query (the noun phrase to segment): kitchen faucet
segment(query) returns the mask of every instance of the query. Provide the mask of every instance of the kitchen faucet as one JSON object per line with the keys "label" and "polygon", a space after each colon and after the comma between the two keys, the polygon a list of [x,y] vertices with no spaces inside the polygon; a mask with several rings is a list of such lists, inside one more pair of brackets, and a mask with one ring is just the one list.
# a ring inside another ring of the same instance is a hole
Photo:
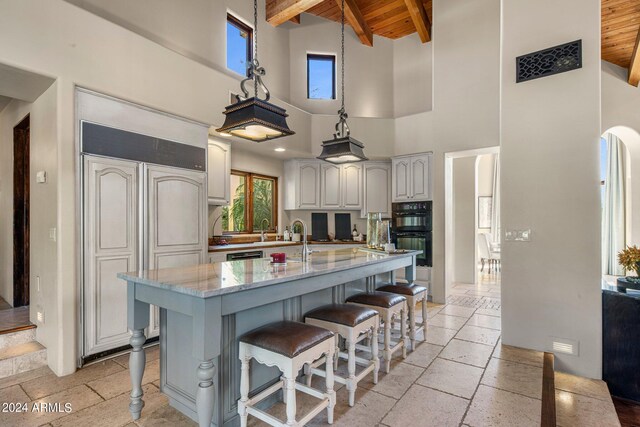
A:
{"label": "kitchen faucet", "polygon": [[264,226],[265,220],[267,223],[267,228],[268,228],[270,224],[268,219],[267,218],[263,218],[263,219],[261,222],[261,242],[265,242],[266,238]]}
{"label": "kitchen faucet", "polygon": [[305,222],[300,219],[296,219],[292,222],[291,227],[293,231],[293,226],[297,223],[301,224],[303,228],[303,234],[302,238],[303,244],[302,254],[301,258],[302,262],[306,262],[307,260],[308,255],[307,236],[307,227],[305,223]]}

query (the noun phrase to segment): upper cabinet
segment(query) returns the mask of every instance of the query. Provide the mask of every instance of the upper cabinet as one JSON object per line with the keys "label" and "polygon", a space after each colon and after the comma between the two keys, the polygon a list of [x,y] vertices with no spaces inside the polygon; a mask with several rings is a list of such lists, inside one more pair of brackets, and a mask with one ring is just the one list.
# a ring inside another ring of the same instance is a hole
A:
{"label": "upper cabinet", "polygon": [[284,208],[288,210],[305,209],[344,210],[361,210],[363,206],[363,167],[361,163],[341,165],[337,165],[317,160],[290,160],[285,163],[284,196]]}
{"label": "upper cabinet", "polygon": [[321,166],[321,207],[324,209],[340,209],[342,206],[343,194],[342,175],[343,177],[342,166],[324,162]]}
{"label": "upper cabinet", "polygon": [[393,202],[414,201],[423,201],[432,199],[431,186],[431,171],[432,153],[425,153],[408,156],[397,157],[392,159],[392,180]]}
{"label": "upper cabinet", "polygon": [[342,172],[342,208],[352,210],[360,210],[363,206],[363,200],[362,163],[353,163],[351,164],[346,164],[341,166]]}
{"label": "upper cabinet", "polygon": [[363,178],[364,188],[364,196],[362,214],[363,218],[369,213],[382,213],[384,217],[391,216],[391,180],[392,168],[391,163],[385,162],[368,162],[364,164]]}
{"label": "upper cabinet", "polygon": [[321,207],[320,194],[321,166],[319,162],[312,160],[307,161],[290,160],[285,162],[284,184],[283,189],[284,209],[288,210],[305,209],[317,209]]}
{"label": "upper cabinet", "polygon": [[208,203],[211,205],[227,205],[230,201],[230,178],[231,166],[230,145],[222,142],[209,140],[208,147]]}

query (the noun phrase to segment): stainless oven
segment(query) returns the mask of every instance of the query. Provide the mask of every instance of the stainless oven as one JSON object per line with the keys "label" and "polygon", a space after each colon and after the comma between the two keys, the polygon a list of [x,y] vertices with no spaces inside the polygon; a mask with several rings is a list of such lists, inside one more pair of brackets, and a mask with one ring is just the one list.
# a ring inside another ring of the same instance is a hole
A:
{"label": "stainless oven", "polygon": [[399,233],[395,235],[395,243],[397,248],[400,249],[415,250],[422,251],[422,253],[416,257],[416,264],[419,266],[432,266],[432,253],[431,249],[432,245],[432,232],[425,232],[423,233]]}
{"label": "stainless oven", "polygon": [[424,201],[422,202],[394,203],[392,207],[392,239],[398,249],[420,250],[423,253],[417,257],[416,261],[418,266],[432,266],[432,201]]}

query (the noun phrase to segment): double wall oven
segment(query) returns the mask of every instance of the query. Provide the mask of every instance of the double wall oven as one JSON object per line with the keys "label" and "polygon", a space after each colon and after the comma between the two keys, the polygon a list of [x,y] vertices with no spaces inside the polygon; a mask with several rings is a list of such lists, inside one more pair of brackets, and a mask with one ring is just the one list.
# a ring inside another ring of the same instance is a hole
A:
{"label": "double wall oven", "polygon": [[392,239],[398,249],[419,250],[423,253],[417,257],[416,262],[418,266],[432,266],[432,201],[393,203],[392,208]]}

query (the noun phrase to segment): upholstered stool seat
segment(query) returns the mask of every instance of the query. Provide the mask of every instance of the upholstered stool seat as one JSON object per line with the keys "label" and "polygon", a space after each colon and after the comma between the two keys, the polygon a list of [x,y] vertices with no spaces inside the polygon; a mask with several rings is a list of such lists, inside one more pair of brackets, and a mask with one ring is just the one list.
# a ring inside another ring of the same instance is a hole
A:
{"label": "upholstered stool seat", "polygon": [[[426,341],[427,331],[427,288],[416,284],[400,283],[388,284],[377,288],[378,291],[389,292],[407,297],[409,328],[409,333],[412,351],[415,350],[416,335],[423,330],[423,341]],[[415,308],[418,301],[422,301],[422,323],[416,324]]]}
{"label": "upholstered stool seat", "polygon": [[329,330],[299,322],[285,321],[270,324],[252,331],[244,335],[240,338],[240,342],[252,345],[292,358],[323,341],[333,337],[334,334]]}
{"label": "upholstered stool seat", "polygon": [[[379,325],[379,313],[375,310],[354,304],[333,304],[320,307],[305,314],[305,322],[330,330],[336,334],[336,352],[334,358],[334,369],[337,369],[340,356],[348,362],[348,377],[335,375],[335,381],[345,384],[349,393],[349,406],[355,406],[355,394],[358,382],[372,371],[374,376],[373,381],[377,385],[379,368],[377,333]],[[356,344],[366,338],[370,338],[370,359],[368,360],[356,356]],[[322,363],[318,361],[308,366],[306,371],[307,377],[307,386],[311,386],[312,374],[324,375],[323,371],[316,368]],[[338,346],[338,335],[346,340],[347,353],[340,352]],[[356,363],[367,366],[356,376]]]}
{"label": "upholstered stool seat", "polygon": [[387,292],[377,291],[373,291],[375,292],[359,293],[347,298],[346,302],[386,308],[390,308],[407,300],[404,297]]}
{"label": "upholstered stool seat", "polygon": [[[384,344],[383,357],[385,361],[385,372],[389,373],[392,354],[399,350],[402,350],[402,357],[406,359],[406,348],[405,344],[406,336],[407,304],[407,299],[405,296],[379,291],[359,293],[347,298],[346,303],[354,304],[373,309],[377,311],[383,323],[384,329]],[[401,323],[401,335],[397,343],[392,348],[391,341],[391,332],[393,319],[400,315]],[[378,338],[374,336],[374,341]]]}
{"label": "upholstered stool seat", "polygon": [[[239,356],[241,363],[241,378],[240,389],[241,397],[237,404],[242,427],[246,427],[248,415],[252,415],[273,426],[297,425],[302,426],[308,422],[326,407],[328,414],[328,423],[332,424],[335,402],[333,363],[326,363],[326,391],[322,392],[294,381],[302,367],[320,359],[329,361],[333,360],[335,345],[335,334],[329,330],[316,326],[298,322],[282,321],[273,323],[249,332],[239,339]],[[250,361],[253,357],[257,362],[269,366],[276,366],[282,373],[282,380],[249,399],[250,383]],[[256,408],[257,404],[282,388],[286,407],[287,421],[284,423],[271,415]],[[309,394],[322,401],[300,420],[296,420],[296,390]]]}

